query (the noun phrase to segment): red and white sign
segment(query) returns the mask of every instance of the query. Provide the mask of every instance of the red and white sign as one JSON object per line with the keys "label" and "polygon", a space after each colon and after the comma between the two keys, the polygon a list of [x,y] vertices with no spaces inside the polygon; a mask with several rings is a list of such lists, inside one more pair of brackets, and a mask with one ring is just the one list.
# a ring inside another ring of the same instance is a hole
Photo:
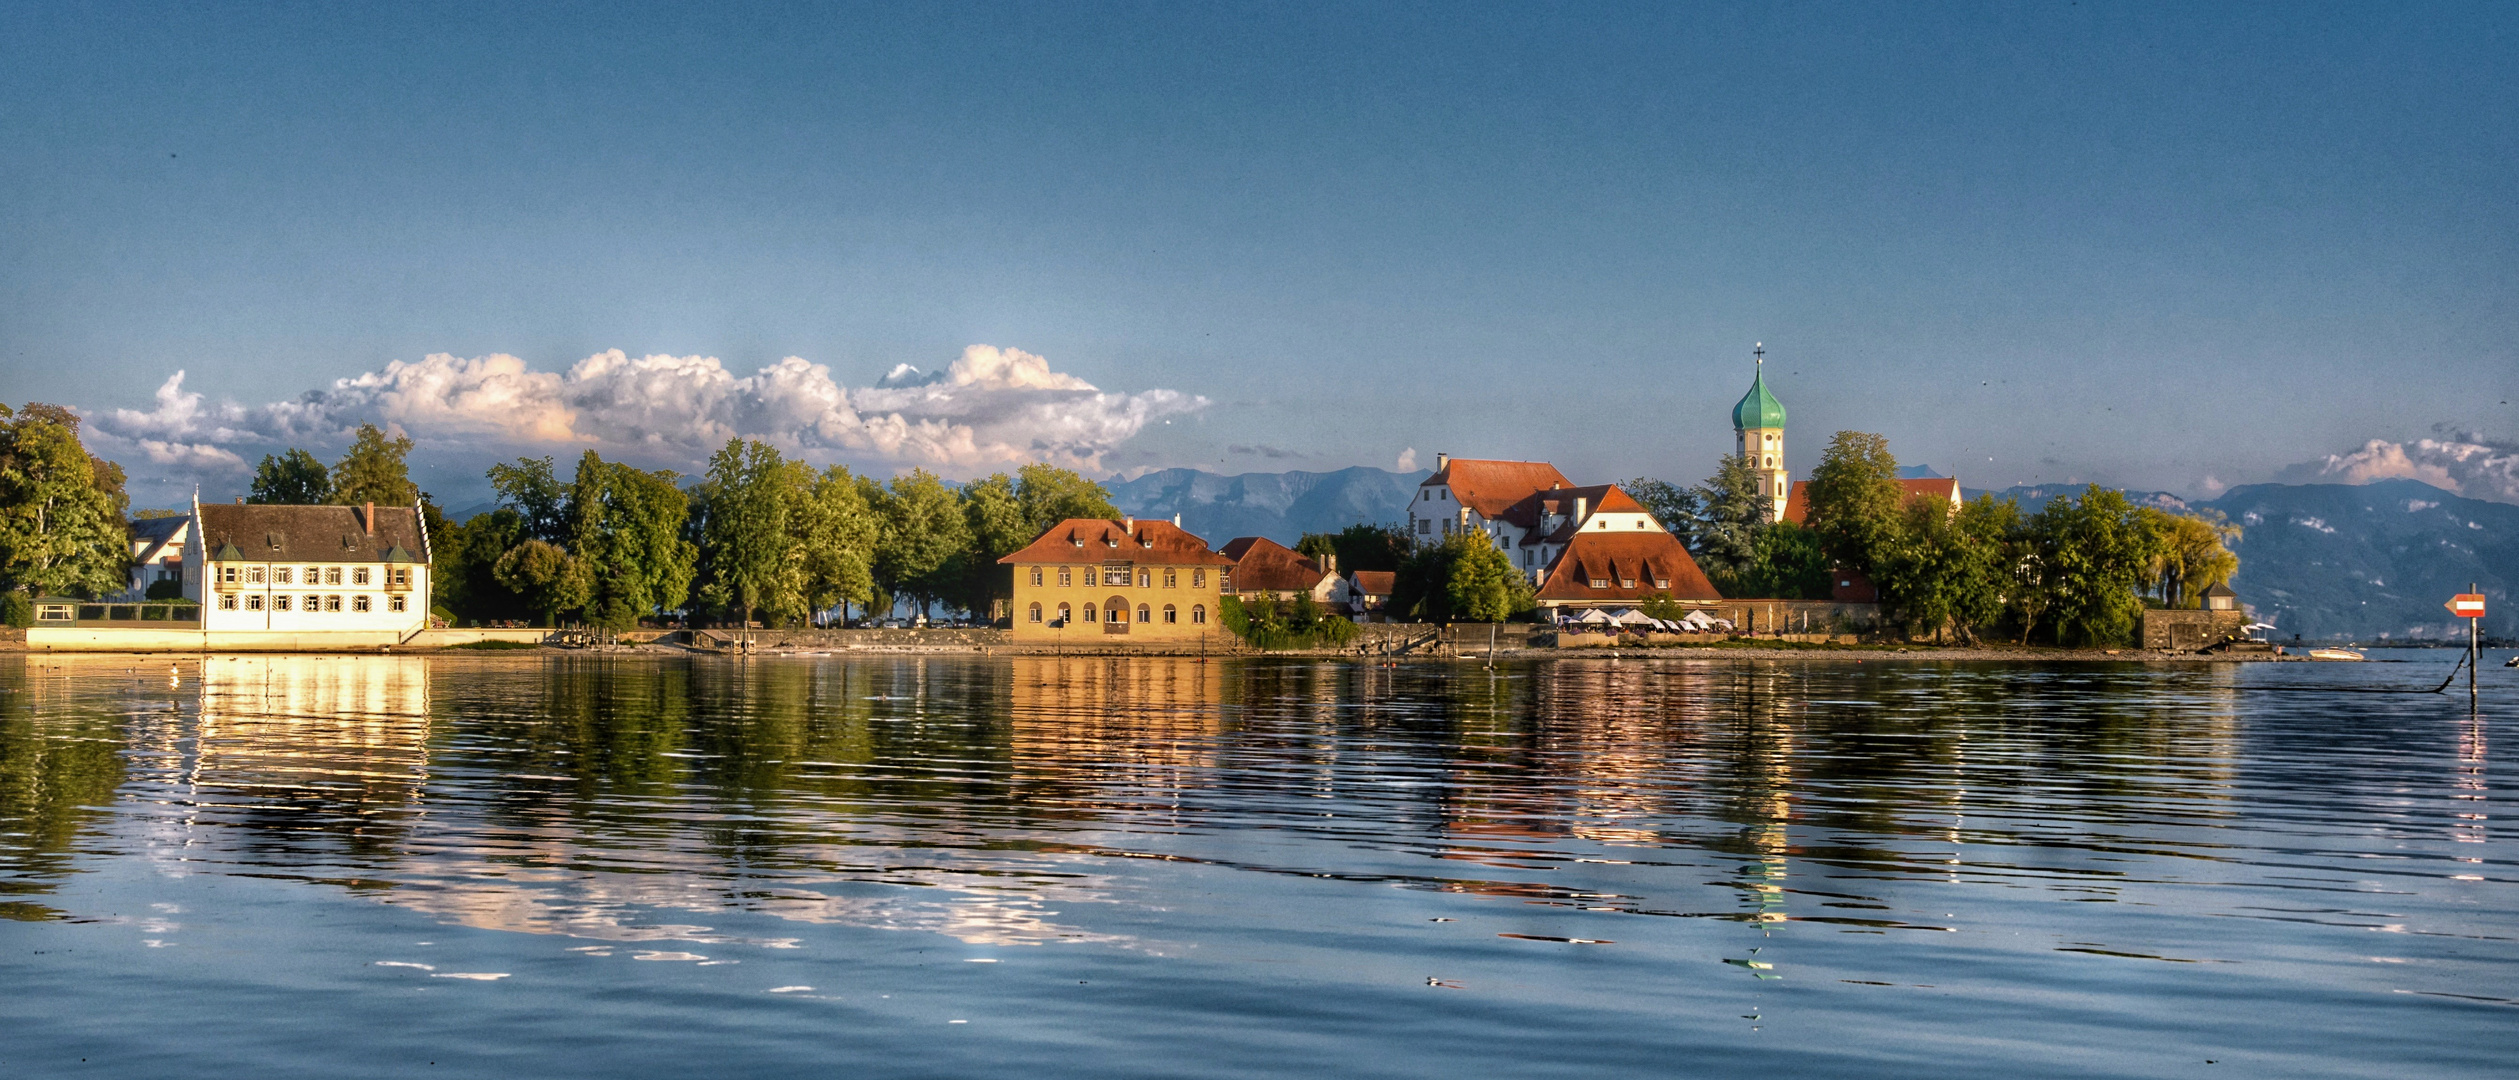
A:
{"label": "red and white sign", "polygon": [[2482,618],[2486,613],[2485,598],[2482,594],[2457,594],[2445,605],[2455,617],[2466,618]]}

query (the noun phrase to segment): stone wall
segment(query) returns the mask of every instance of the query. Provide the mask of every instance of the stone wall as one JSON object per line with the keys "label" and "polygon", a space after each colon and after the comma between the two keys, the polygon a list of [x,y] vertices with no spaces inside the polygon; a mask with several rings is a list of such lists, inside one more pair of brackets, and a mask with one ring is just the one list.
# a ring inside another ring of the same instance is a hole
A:
{"label": "stone wall", "polygon": [[[807,629],[755,629],[747,635],[754,649],[892,649],[919,648],[965,649],[1004,646],[1012,641],[1009,630],[988,628],[961,629],[891,628]],[[747,636],[743,631],[729,629],[692,631],[690,644],[703,648],[725,648]]]}
{"label": "stone wall", "polygon": [[2143,649],[2165,651],[2192,651],[2229,637],[2240,636],[2252,621],[2245,611],[2226,611],[2147,609],[2143,615],[2141,641]]}
{"label": "stone wall", "polygon": [[1705,609],[1710,616],[1732,621],[1735,634],[1762,636],[1789,634],[1836,635],[1870,633],[1880,626],[1879,604],[1829,601],[1740,599],[1721,601]]}

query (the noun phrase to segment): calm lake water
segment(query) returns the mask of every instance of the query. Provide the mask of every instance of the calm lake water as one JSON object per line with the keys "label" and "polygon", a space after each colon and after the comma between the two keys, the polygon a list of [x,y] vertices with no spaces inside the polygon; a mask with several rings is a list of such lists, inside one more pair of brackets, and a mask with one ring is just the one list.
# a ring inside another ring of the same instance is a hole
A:
{"label": "calm lake water", "polygon": [[2335,1076],[2509,1076],[2519,1071],[2519,870],[2510,809],[2519,673],[2487,666],[2479,720],[2454,697],[2282,693],[2256,687],[2437,683],[2453,657],[2441,651],[2390,664],[2184,667],[1576,660],[1504,666],[1051,658],[233,657],[0,658],[0,1075],[19,1076]]}

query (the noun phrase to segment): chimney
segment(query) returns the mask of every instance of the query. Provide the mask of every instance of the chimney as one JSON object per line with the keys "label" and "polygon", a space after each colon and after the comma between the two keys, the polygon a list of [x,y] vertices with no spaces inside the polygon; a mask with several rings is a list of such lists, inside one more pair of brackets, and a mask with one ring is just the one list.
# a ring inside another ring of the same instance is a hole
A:
{"label": "chimney", "polygon": [[243,496],[237,496],[234,503],[241,506],[246,504],[246,498]]}
{"label": "chimney", "polygon": [[1578,496],[1574,499],[1573,512],[1573,521],[1576,527],[1580,528],[1586,517],[1588,499],[1583,496]]}
{"label": "chimney", "polygon": [[363,519],[367,535],[372,537],[374,533],[374,513],[375,505],[372,500],[365,503]]}
{"label": "chimney", "polygon": [[1337,555],[1333,552],[1325,554],[1323,558],[1326,572],[1333,574],[1337,573]]}
{"label": "chimney", "polygon": [[1134,534],[1134,521],[1133,516],[1123,516],[1124,531]]}
{"label": "chimney", "polygon": [[1436,456],[1436,471],[1441,472],[1447,468],[1449,463],[1450,457],[1448,453],[1438,452]]}
{"label": "chimney", "polygon": [[1178,529],[1181,525],[1181,514],[1176,512],[1172,520],[1172,524]]}

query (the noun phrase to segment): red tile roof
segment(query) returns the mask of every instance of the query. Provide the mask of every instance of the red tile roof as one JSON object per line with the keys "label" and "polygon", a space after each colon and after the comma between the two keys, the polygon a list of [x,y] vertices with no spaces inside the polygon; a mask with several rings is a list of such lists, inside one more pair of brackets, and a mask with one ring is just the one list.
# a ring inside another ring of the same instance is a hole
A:
{"label": "red tile roof", "polygon": [[[1676,538],[1662,529],[1636,532],[1583,532],[1575,535],[1536,594],[1541,601],[1639,601],[1661,592],[1677,600],[1720,600],[1721,596]],[[1604,588],[1590,587],[1594,579],[1608,582]]]}
{"label": "red tile roof", "polygon": [[1562,514],[1566,519],[1548,535],[1527,531],[1519,546],[1529,547],[1544,543],[1564,545],[1581,523],[1573,519],[1573,502],[1578,496],[1586,501],[1586,517],[1603,512],[1645,514],[1649,516],[1651,512],[1615,485],[1597,485],[1581,488],[1566,488],[1537,492],[1510,510],[1504,519],[1529,531],[1540,523],[1543,515]]}
{"label": "red tile roof", "polygon": [[1349,576],[1355,591],[1370,596],[1387,597],[1394,591],[1396,573],[1385,571],[1358,571]]}
{"label": "red tile roof", "polygon": [[1507,510],[1533,493],[1553,486],[1562,488],[1570,486],[1565,476],[1550,463],[1455,458],[1423,482],[1420,486],[1448,486],[1459,505],[1467,506],[1486,518],[1498,518]]}
{"label": "red tile roof", "polygon": [[1053,564],[1121,560],[1160,565],[1231,565],[1231,560],[1210,550],[1203,540],[1162,519],[1139,519],[1131,525],[1113,520],[1079,518],[1062,521],[1026,547],[997,561],[1002,564]]}
{"label": "red tile roof", "polygon": [[1327,572],[1315,561],[1264,537],[1241,537],[1227,543],[1223,551],[1235,564],[1232,583],[1236,592],[1307,592],[1320,584]]}
{"label": "red tile roof", "polygon": [[[1902,479],[1896,481],[1902,489],[1906,499],[1933,498],[1944,500],[1957,507],[1963,500],[1959,483],[1955,478]],[[1807,481],[1794,481],[1789,492],[1783,519],[1796,524],[1804,524],[1808,510]]]}

